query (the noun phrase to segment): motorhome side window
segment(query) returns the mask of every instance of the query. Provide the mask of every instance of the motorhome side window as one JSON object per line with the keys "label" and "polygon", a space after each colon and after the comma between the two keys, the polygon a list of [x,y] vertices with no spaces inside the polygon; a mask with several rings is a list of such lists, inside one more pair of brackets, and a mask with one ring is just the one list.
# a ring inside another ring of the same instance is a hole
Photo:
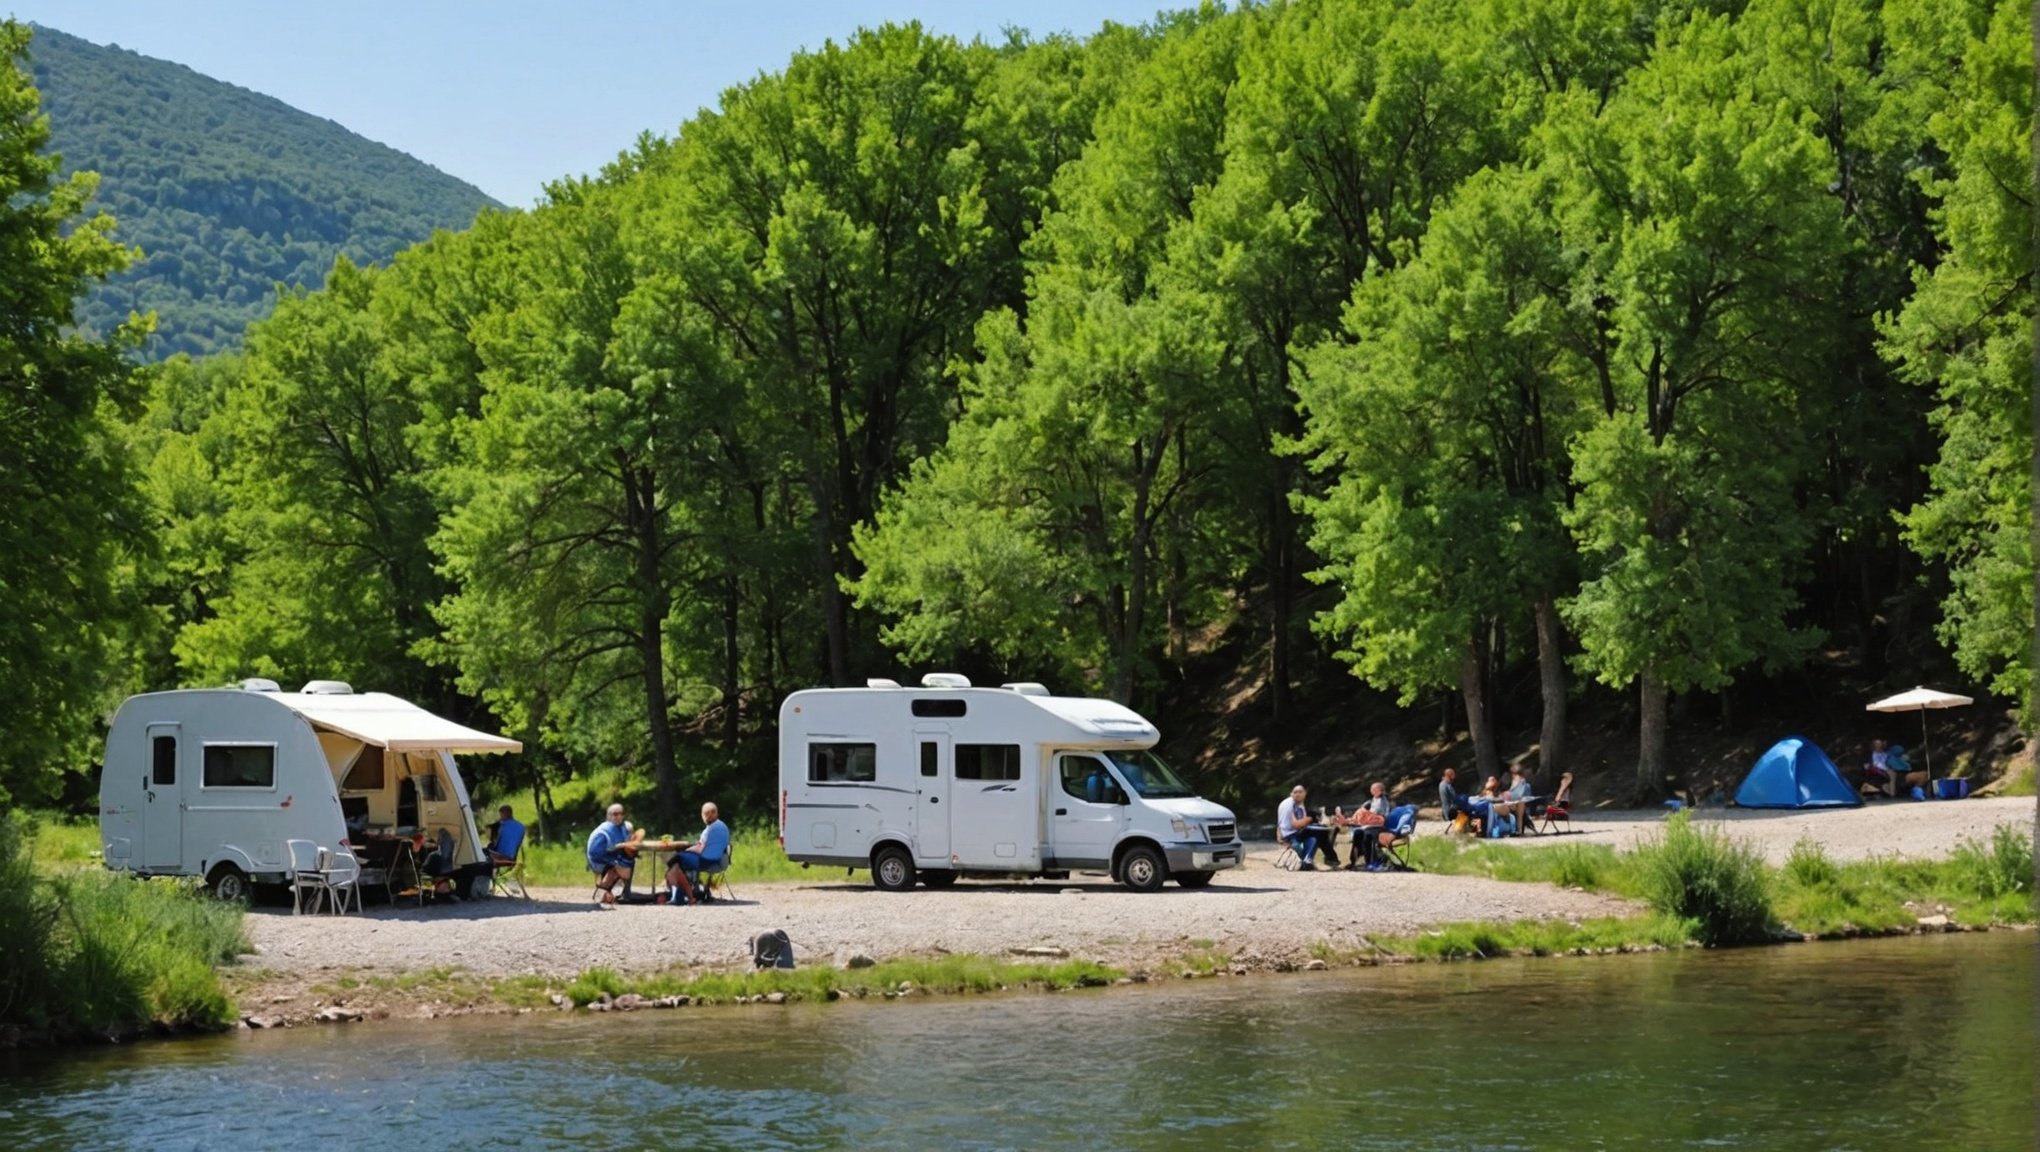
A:
{"label": "motorhome side window", "polygon": [[1020,780],[1020,746],[1004,744],[956,744],[954,751],[955,779],[964,780],[1015,781]]}
{"label": "motorhome side window", "polygon": [[967,702],[961,699],[916,699],[911,702],[911,712],[915,717],[934,718],[959,718],[967,715]]}
{"label": "motorhome side window", "polygon": [[273,788],[275,784],[275,747],[271,745],[241,745],[209,744],[204,747],[203,770],[203,786],[207,788]]}
{"label": "motorhome side window", "polygon": [[876,745],[871,743],[858,743],[814,742],[809,745],[809,781],[815,783],[851,783],[876,781]]}

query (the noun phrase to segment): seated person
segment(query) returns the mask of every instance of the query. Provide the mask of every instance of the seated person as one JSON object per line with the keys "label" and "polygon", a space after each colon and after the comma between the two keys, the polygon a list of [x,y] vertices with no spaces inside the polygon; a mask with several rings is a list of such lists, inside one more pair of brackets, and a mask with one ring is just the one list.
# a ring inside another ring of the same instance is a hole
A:
{"label": "seated person", "polygon": [[595,904],[601,908],[613,908],[617,899],[616,886],[621,884],[627,892],[635,860],[635,855],[645,834],[640,830],[633,830],[624,818],[624,807],[619,803],[613,803],[608,809],[605,821],[591,833],[585,850],[588,868],[597,878],[594,896]]}
{"label": "seated person", "polygon": [[1305,803],[1306,793],[1302,785],[1292,789],[1291,796],[1278,807],[1277,830],[1279,837],[1295,849],[1300,862],[1300,870],[1316,870],[1310,858],[1319,852],[1323,855],[1327,868],[1336,868],[1338,863],[1334,844],[1335,830],[1313,820]]}
{"label": "seated person", "polygon": [[730,829],[719,818],[719,809],[712,801],[702,805],[701,815],[705,826],[701,837],[673,857],[668,869],[667,876],[670,898],[674,903],[708,903],[711,899],[705,888],[700,885],[699,876],[702,870],[717,871],[726,868],[730,843]]}
{"label": "seated person", "polygon": [[526,831],[525,826],[514,818],[512,807],[506,804],[498,809],[499,820],[489,825],[491,836],[485,850],[490,864],[507,865],[514,863]]}
{"label": "seated person", "polygon": [[1374,782],[1370,787],[1370,797],[1351,818],[1342,822],[1349,830],[1352,840],[1346,869],[1353,870],[1366,866],[1371,868],[1379,865],[1381,837],[1385,834],[1378,830],[1384,825],[1391,806],[1382,783]]}
{"label": "seated person", "polygon": [[1510,766],[1511,784],[1501,799],[1492,803],[1494,813],[1510,816],[1512,821],[1512,832],[1520,833],[1528,817],[1528,802],[1532,793],[1526,769],[1518,762]]}
{"label": "seated person", "polygon": [[1471,797],[1461,794],[1456,787],[1456,770],[1447,766],[1442,772],[1439,788],[1441,819],[1451,823],[1458,814],[1467,817],[1470,830],[1477,833],[1483,829],[1490,814],[1490,805],[1486,799],[1478,796]]}
{"label": "seated person", "polygon": [[1927,771],[1915,769],[1910,763],[1903,746],[1894,744],[1889,748],[1888,768],[1893,784],[1890,794],[1895,796],[1904,790],[1913,787],[1923,787],[1929,783],[1929,777]]}
{"label": "seated person", "polygon": [[1888,796],[1895,796],[1898,777],[1890,770],[1890,755],[1886,742],[1880,738],[1872,741],[1869,758],[1863,766],[1864,784]]}

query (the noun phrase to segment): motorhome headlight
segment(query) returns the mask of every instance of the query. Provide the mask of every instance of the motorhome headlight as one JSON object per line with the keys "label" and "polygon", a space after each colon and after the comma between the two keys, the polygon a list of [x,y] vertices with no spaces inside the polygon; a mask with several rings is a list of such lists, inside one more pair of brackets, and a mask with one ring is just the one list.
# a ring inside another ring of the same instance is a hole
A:
{"label": "motorhome headlight", "polygon": [[1204,839],[1202,826],[1191,822],[1181,817],[1171,817],[1171,830],[1177,837],[1187,840],[1193,839],[1200,840]]}

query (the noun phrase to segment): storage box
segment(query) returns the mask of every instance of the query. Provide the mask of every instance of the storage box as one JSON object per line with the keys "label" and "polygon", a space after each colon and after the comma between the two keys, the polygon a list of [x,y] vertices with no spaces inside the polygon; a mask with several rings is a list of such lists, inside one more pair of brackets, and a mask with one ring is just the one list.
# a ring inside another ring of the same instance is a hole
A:
{"label": "storage box", "polygon": [[1966,798],[1969,793],[1970,781],[1965,778],[1944,778],[1935,781],[1935,796],[1939,799],[1957,799]]}

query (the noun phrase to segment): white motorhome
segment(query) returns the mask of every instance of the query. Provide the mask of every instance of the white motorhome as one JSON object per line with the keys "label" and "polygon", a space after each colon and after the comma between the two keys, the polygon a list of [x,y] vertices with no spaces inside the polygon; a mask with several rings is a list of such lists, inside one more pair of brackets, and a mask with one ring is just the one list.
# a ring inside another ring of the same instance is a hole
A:
{"label": "white motorhome", "polygon": [[920,881],[935,888],[967,875],[1059,875],[1075,870],[1102,870],[1136,891],[1155,891],[1171,876],[1183,887],[1200,887],[1244,858],[1235,819],[1229,810],[1194,795],[1151,750],[1160,735],[1150,721],[1111,700],[1052,696],[1038,683],[975,688],[961,675],[931,672],[918,690],[875,679],[866,688],[814,689],[792,693],[780,709],[781,843],[796,862],[870,868],[877,887],[898,892]]}
{"label": "white motorhome", "polygon": [[220,898],[244,899],[251,883],[288,883],[293,873],[288,841],[305,840],[327,849],[349,848],[371,870],[380,846],[395,860],[399,844],[420,831],[436,844],[442,832],[453,841],[455,866],[475,865],[482,851],[465,786],[452,753],[519,751],[519,742],[463,727],[389,694],[357,693],[338,681],[312,681],[299,693],[283,693],[272,680],[247,680],[238,688],[167,691],[138,695],[123,701],[111,725],[102,773],[100,819],[104,863],[108,868],[153,876],[200,876]]}

